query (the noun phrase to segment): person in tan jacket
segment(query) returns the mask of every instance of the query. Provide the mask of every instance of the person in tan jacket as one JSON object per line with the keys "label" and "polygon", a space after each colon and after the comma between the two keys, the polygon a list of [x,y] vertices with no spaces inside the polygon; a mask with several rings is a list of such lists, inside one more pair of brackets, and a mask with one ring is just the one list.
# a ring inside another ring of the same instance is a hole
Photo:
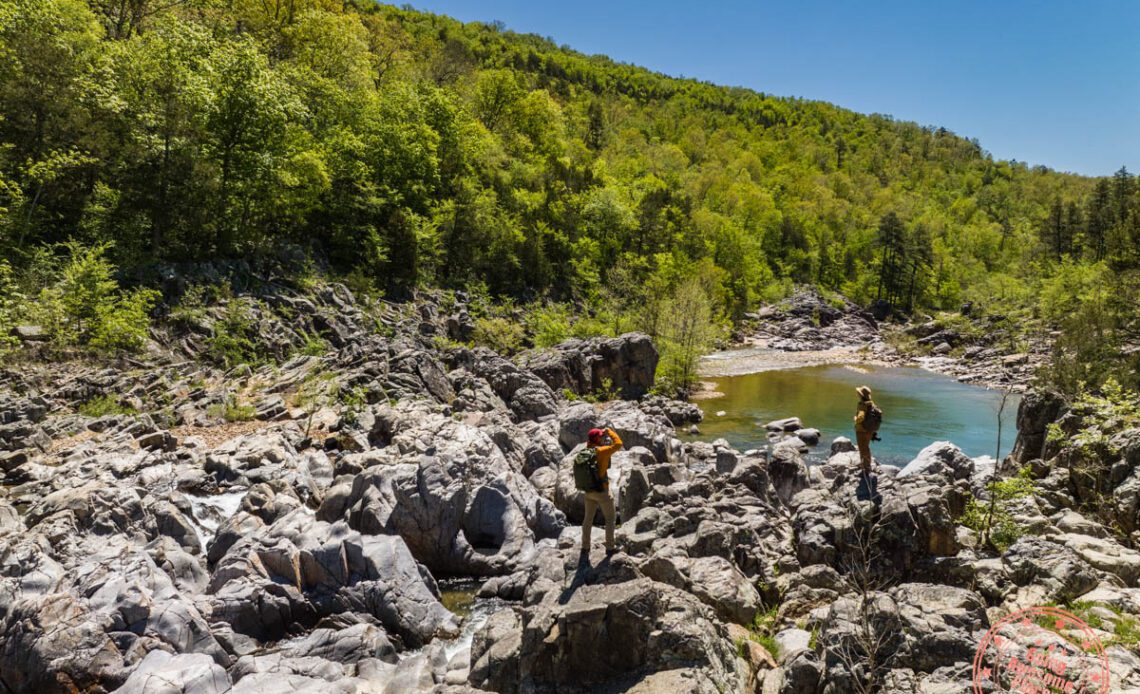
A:
{"label": "person in tan jacket", "polygon": [[872,456],[870,449],[870,443],[876,433],[864,427],[864,422],[870,409],[874,407],[874,403],[871,398],[871,389],[866,386],[861,386],[855,389],[860,398],[856,415],[854,417],[857,445],[860,456],[860,463],[862,474],[867,475],[871,474]]}
{"label": "person in tan jacket", "polygon": [[591,532],[597,508],[601,508],[606,524],[606,535],[605,546],[608,555],[615,551],[614,541],[615,521],[616,513],[613,499],[609,492],[608,469],[613,454],[624,447],[618,433],[611,428],[603,429],[594,428],[587,433],[587,446],[596,449],[598,473],[601,479],[601,490],[585,492],[585,515],[582,527],[582,536],[581,553],[588,554],[591,544]]}

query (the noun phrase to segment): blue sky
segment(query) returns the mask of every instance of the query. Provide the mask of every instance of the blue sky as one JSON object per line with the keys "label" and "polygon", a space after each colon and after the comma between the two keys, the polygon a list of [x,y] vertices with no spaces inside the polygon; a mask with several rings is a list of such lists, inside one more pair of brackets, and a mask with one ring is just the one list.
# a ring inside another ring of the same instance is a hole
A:
{"label": "blue sky", "polygon": [[512,30],[546,36],[587,54],[600,54],[669,74],[752,88],[771,94],[825,100],[860,112],[889,114],[898,119],[945,127],[963,136],[975,138],[995,156],[1090,175],[1108,175],[1123,164],[1140,171],[1140,2],[1037,0],[844,2],[715,0],[699,3],[676,0],[547,2],[543,0],[413,0],[413,7],[470,21],[502,21]]}

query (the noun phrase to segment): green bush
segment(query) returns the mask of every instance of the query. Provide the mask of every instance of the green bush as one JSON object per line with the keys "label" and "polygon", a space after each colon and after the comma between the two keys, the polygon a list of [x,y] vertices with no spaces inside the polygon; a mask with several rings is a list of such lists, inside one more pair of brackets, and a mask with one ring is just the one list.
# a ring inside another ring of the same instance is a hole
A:
{"label": "green bush", "polygon": [[258,347],[254,327],[240,300],[231,300],[226,305],[222,318],[214,324],[212,334],[207,340],[206,356],[227,368],[240,364],[257,364],[263,359]]}
{"label": "green bush", "polygon": [[620,398],[620,393],[613,385],[612,379],[608,378],[604,378],[600,388],[595,391],[592,395],[595,402],[606,402],[616,400]]}
{"label": "green bush", "polygon": [[[1091,601],[1077,601],[1066,607],[1069,611],[1094,629],[1111,632],[1112,636],[1106,639],[1106,645],[1118,645],[1126,649],[1135,650],[1140,644],[1140,618],[1124,612],[1121,608],[1113,605]],[[1112,613],[1114,617],[1104,617],[1097,612],[1106,609]],[[1047,626],[1056,630],[1055,622]]]}
{"label": "green bush", "polygon": [[473,341],[476,345],[488,347],[503,355],[510,355],[519,351],[522,347],[525,334],[523,326],[517,322],[506,318],[498,317],[481,317],[474,321]]}
{"label": "green bush", "polygon": [[611,337],[622,333],[632,328],[632,322],[626,314],[616,310],[601,310],[592,315],[583,316],[574,321],[571,327],[571,336],[580,339],[587,339],[595,337]]}
{"label": "green bush", "polygon": [[11,334],[18,321],[18,312],[23,300],[14,279],[11,267],[6,260],[0,260],[0,356],[18,344],[18,340]]}
{"label": "green bush", "polygon": [[366,389],[360,385],[349,389],[340,389],[337,395],[337,399],[343,406],[342,416],[345,422],[349,424],[356,424],[359,414],[366,409],[368,402]]}
{"label": "green bush", "polygon": [[207,409],[207,414],[211,417],[223,419],[228,422],[242,422],[252,420],[256,414],[256,408],[252,406],[239,404],[236,399],[231,397],[227,399],[224,403],[212,405]]}
{"label": "green bush", "polygon": [[82,415],[95,418],[112,415],[132,415],[138,412],[133,408],[121,405],[113,396],[107,395],[92,398],[78,406],[77,411]]}
{"label": "green bush", "polygon": [[179,299],[177,304],[171,308],[169,315],[171,320],[192,327],[198,326],[207,317],[207,306],[217,301],[221,295],[230,293],[228,284],[219,286],[215,286],[204,284],[195,284],[188,287]]}
{"label": "green bush", "polygon": [[1117,613],[1118,619],[1114,625],[1113,636],[1111,640],[1113,644],[1118,644],[1134,652],[1140,644],[1140,619],[1130,615],[1125,615],[1117,608],[1111,608]]}
{"label": "green bush", "polygon": [[554,346],[570,338],[572,329],[570,311],[567,306],[558,304],[534,307],[527,316],[527,327],[533,337],[533,342],[536,347],[543,348]]}
{"label": "green bush", "polygon": [[1021,469],[1015,476],[992,482],[988,485],[989,493],[995,496],[991,514],[991,504],[989,500],[980,500],[974,497],[970,498],[964,511],[958,522],[978,533],[1000,552],[1004,552],[1011,545],[1024,535],[1024,528],[1018,524],[1009,509],[1011,501],[1033,495],[1034,485],[1029,476],[1029,467]]}
{"label": "green bush", "polygon": [[383,294],[382,290],[378,287],[375,276],[368,271],[362,268],[356,268],[341,278],[342,283],[359,299],[367,301],[381,298]]}
{"label": "green bush", "polygon": [[971,498],[967,503],[966,509],[957,522],[981,534],[988,534],[990,544],[998,551],[1003,552],[1025,534],[1023,530],[1000,502],[995,506],[993,516],[989,517],[989,502]]}
{"label": "green bush", "polygon": [[762,646],[772,655],[773,659],[779,659],[779,646],[775,639],[774,634],[777,619],[778,607],[773,606],[763,612],[758,612],[749,628],[749,638]]}
{"label": "green bush", "polygon": [[329,349],[329,343],[318,335],[304,333],[305,342],[299,350],[299,353],[306,356],[321,356],[327,353]]}
{"label": "green bush", "polygon": [[70,258],[64,267],[58,286],[59,296],[66,322],[64,327],[69,333],[63,336],[63,341],[85,343],[99,330],[102,318],[112,312],[118,291],[118,283],[112,278],[113,268],[105,256],[108,245],[102,245],[86,248],[76,242],[70,242],[65,245]]}
{"label": "green bush", "polygon": [[6,263],[0,269],[0,330],[7,334],[4,324],[20,319],[42,326],[55,344],[64,346],[79,345],[106,352],[141,350],[146,344],[150,322],[150,314],[160,298],[159,292],[149,289],[122,290],[113,276],[115,269],[105,255],[110,246],[103,244],[87,247],[73,241],[62,245],[67,254],[60,266],[48,253],[36,253],[26,269],[24,285],[33,288],[37,300],[27,303],[20,316],[15,315],[19,308],[11,308],[12,297],[20,297],[12,280],[12,274]]}
{"label": "green bush", "polygon": [[676,286],[668,300],[664,303],[659,321],[660,333],[656,341],[661,354],[657,369],[657,378],[686,392],[696,381],[699,360],[712,349],[716,342],[725,332],[720,317],[715,314],[713,302],[710,297],[707,278],[694,274]]}
{"label": "green bush", "polygon": [[96,312],[96,326],[89,343],[98,349],[106,351],[140,351],[146,344],[150,322],[149,315],[161,296],[159,292],[151,289],[140,288],[129,292],[120,293],[118,297],[99,306]]}

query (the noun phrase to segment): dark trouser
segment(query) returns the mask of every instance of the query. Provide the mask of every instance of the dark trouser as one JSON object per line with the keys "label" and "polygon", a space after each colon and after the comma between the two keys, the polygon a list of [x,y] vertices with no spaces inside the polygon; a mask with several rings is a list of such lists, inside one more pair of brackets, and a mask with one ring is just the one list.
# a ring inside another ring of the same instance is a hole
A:
{"label": "dark trouser", "polygon": [[870,443],[873,435],[872,433],[856,429],[857,445],[860,456],[860,462],[862,471],[868,473],[871,471],[872,457],[870,449]]}

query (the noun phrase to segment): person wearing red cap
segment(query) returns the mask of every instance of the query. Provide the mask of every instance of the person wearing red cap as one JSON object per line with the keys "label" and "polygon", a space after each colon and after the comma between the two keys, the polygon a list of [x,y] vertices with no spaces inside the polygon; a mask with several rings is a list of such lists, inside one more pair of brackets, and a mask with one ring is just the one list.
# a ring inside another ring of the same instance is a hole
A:
{"label": "person wearing red cap", "polygon": [[615,508],[613,500],[609,493],[608,470],[612,455],[624,446],[617,432],[610,428],[603,429],[595,428],[589,431],[587,437],[587,446],[596,449],[598,472],[602,480],[601,491],[585,492],[585,515],[582,527],[582,554],[588,554],[590,546],[590,537],[596,511],[600,506],[606,523],[606,539],[605,544],[608,555],[614,551]]}

